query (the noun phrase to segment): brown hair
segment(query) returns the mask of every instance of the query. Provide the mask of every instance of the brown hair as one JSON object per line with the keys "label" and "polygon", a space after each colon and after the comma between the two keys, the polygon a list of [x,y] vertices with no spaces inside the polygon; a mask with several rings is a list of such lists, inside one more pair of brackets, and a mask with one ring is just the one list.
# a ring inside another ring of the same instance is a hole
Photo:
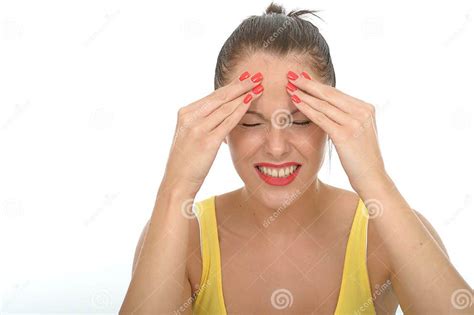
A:
{"label": "brown hair", "polygon": [[334,87],[336,82],[334,69],[331,58],[328,44],[320,33],[318,27],[306,20],[301,18],[302,15],[311,14],[322,20],[315,12],[320,12],[315,10],[293,10],[287,14],[283,7],[272,2],[261,16],[253,15],[244,20],[233,32],[225,42],[219,53],[215,70],[214,89],[224,86],[229,79],[227,76],[238,61],[257,52],[264,52],[279,56],[286,56],[292,53],[302,56],[305,61],[317,71],[315,71],[323,82]]}
{"label": "brown hair", "polygon": [[[305,62],[316,70],[317,75],[324,83],[335,87],[336,81],[334,69],[331,58],[328,44],[315,25],[299,16],[310,14],[322,20],[317,14],[318,10],[293,10],[287,14],[282,6],[272,2],[261,16],[253,15],[244,20],[233,32],[225,42],[219,53],[215,70],[214,88],[217,89],[225,85],[229,79],[228,74],[239,61],[257,52],[263,52],[279,56],[286,56],[292,53],[299,54]],[[328,138],[329,150],[329,171],[331,168],[331,154],[332,148],[330,138]]]}

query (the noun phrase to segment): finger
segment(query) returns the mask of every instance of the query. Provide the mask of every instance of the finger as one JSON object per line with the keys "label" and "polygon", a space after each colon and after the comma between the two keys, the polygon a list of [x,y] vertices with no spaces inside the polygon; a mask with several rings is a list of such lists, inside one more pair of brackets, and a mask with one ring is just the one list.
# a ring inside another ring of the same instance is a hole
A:
{"label": "finger", "polygon": [[190,111],[194,111],[193,115],[201,117],[206,117],[220,106],[237,98],[250,91],[251,89],[260,84],[263,79],[263,76],[260,71],[253,75],[252,76],[247,70],[237,77],[236,77],[228,84],[214,91],[210,94],[202,99],[190,105]]}
{"label": "finger", "polygon": [[357,110],[354,105],[354,103],[364,103],[362,101],[344,93],[341,91],[331,86],[324,84],[317,80],[313,80],[309,79],[304,75],[298,75],[292,71],[288,71],[288,78],[290,82],[300,89],[301,89],[308,93],[337,107],[343,111],[350,114]]}
{"label": "finger", "polygon": [[329,103],[318,98],[312,96],[301,90],[296,88],[297,87],[290,82],[287,85],[287,91],[290,96],[294,95],[303,102],[309,105],[313,109],[323,113],[328,117],[340,125],[347,125],[352,118],[346,113]]}
{"label": "finger", "polygon": [[[245,95],[236,100],[236,106],[233,112],[226,116],[221,116],[221,120],[220,124],[216,126],[216,128],[211,131],[211,134],[218,138],[220,142],[225,138],[238,123],[246,113],[250,105],[263,94],[263,86],[259,85],[262,87],[258,89],[253,89],[252,92]],[[244,102],[248,100],[248,104]]]}
{"label": "finger", "polygon": [[323,113],[315,109],[308,104],[302,101],[298,98],[292,97],[292,101],[299,110],[307,117],[317,125],[321,127],[329,136],[336,134],[341,126],[334,121],[329,118]]}

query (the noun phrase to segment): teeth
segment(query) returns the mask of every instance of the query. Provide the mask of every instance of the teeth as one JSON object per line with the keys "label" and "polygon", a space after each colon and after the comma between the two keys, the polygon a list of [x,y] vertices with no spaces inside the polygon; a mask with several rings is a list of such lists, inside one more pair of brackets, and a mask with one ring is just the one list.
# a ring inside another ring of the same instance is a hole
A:
{"label": "teeth", "polygon": [[269,176],[276,177],[280,178],[289,176],[291,174],[296,170],[297,166],[293,164],[293,166],[282,168],[277,168],[279,169],[274,168],[264,167],[257,167],[259,171]]}

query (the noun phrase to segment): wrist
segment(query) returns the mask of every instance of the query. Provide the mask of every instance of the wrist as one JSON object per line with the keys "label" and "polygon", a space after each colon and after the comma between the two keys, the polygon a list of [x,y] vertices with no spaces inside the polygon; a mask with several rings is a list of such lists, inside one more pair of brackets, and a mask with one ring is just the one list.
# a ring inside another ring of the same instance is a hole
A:
{"label": "wrist", "polygon": [[361,196],[367,196],[375,194],[379,192],[386,192],[390,191],[394,189],[395,185],[385,170],[378,170],[372,173],[368,173],[364,176],[360,176],[357,181],[351,182],[351,185],[356,192]]}
{"label": "wrist", "polygon": [[164,180],[161,184],[157,195],[163,196],[167,196],[175,200],[183,200],[194,199],[200,187],[192,187],[191,185],[187,185],[178,181]]}

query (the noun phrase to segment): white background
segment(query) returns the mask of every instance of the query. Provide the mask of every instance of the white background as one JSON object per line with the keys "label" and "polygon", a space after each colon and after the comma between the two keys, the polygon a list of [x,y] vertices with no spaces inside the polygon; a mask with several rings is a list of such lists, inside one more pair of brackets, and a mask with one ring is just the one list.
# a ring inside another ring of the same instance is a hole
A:
{"label": "white background", "polygon": [[[150,215],[166,162],[179,108],[211,92],[217,55],[224,41],[245,17],[262,13],[270,2],[253,0],[236,2],[176,1],[160,3],[156,1],[0,1],[0,313],[118,313],[129,283],[134,250],[143,227]],[[456,268],[472,287],[474,283],[472,244],[474,179],[473,164],[473,78],[474,68],[473,3],[469,1],[365,1],[321,1],[279,1],[288,9],[322,9],[320,15],[326,22],[314,19],[330,46],[339,89],[376,105],[379,139],[388,172],[409,204],[428,218],[440,235]],[[227,148],[223,145],[197,200],[236,189],[243,184],[234,169]],[[323,181],[347,189],[351,188],[334,149],[330,174],[327,159],[319,176]]]}

